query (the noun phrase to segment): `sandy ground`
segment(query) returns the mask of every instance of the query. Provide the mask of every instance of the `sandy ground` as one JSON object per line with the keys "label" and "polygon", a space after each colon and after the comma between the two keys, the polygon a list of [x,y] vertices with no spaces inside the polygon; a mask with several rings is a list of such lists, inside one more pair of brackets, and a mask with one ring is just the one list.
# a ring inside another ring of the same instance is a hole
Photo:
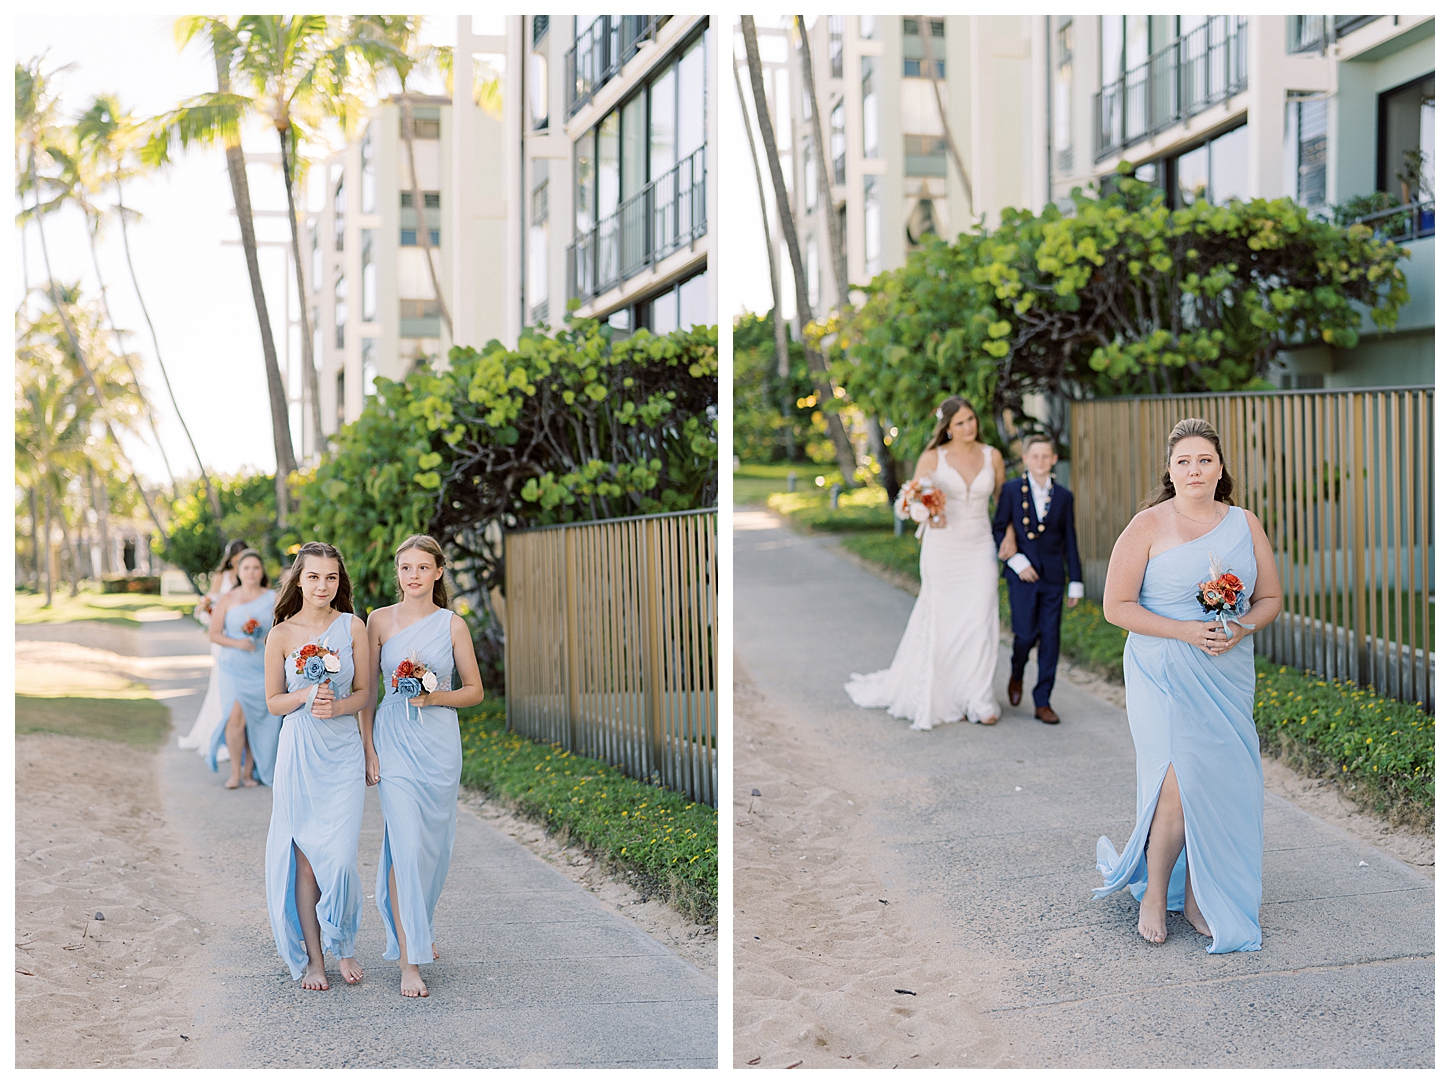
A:
{"label": "sandy ground", "polygon": [[192,913],[197,883],[178,863],[179,848],[172,833],[155,811],[161,807],[152,752],[100,740],[37,733],[16,738],[16,1067],[191,1067],[199,1064],[189,1047],[191,1010],[186,988],[201,979],[202,926]]}
{"label": "sandy ground", "polygon": [[[883,855],[866,819],[852,808],[867,788],[866,775],[846,752],[813,745],[737,671],[734,716],[737,780],[759,784],[736,787],[734,846],[735,896],[734,946],[735,1066],[786,1068],[1012,1066],[1011,1048],[974,1004],[982,988],[992,983],[980,960],[939,939],[938,900],[898,898],[880,872]],[[927,1003],[925,991],[946,991],[946,996]],[[770,800],[749,794],[753,788],[774,796]]]}

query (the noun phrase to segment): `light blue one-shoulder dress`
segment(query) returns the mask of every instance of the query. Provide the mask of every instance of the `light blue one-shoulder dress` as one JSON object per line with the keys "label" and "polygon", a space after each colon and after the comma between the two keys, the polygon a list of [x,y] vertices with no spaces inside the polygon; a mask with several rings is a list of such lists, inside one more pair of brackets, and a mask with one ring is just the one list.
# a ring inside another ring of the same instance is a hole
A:
{"label": "light blue one-shoulder dress", "polygon": [[[1253,712],[1255,681],[1252,637],[1246,637],[1232,650],[1215,658],[1182,641],[1130,633],[1123,653],[1127,711],[1137,757],[1137,821],[1121,856],[1105,836],[1099,840],[1096,861],[1105,883],[1093,893],[1099,898],[1126,887],[1141,901],[1147,882],[1145,845],[1167,767],[1175,768],[1185,818],[1186,846],[1169,878],[1168,911],[1183,911],[1187,860],[1195,899],[1214,937],[1208,952],[1257,951],[1261,946],[1259,911],[1262,894],[1263,820],[1263,774]],[[1215,528],[1200,538],[1155,555],[1147,564],[1138,602],[1153,613],[1180,620],[1209,621],[1196,599],[1197,585],[1210,577],[1210,556],[1217,556],[1253,595],[1257,567],[1247,517],[1242,509],[1233,506]]]}
{"label": "light blue one-shoulder dress", "polygon": [[[323,950],[344,959],[352,956],[362,908],[358,849],[366,786],[362,739],[355,715],[319,719],[303,706],[285,717],[277,756],[271,821],[266,845],[265,876],[268,911],[278,950],[295,979],[302,977],[308,962],[296,902],[296,865],[293,844],[310,862],[321,893],[317,908]],[[340,614],[320,638],[323,645],[338,652],[341,669],[330,677],[334,694],[339,700],[350,695],[354,669],[351,628],[352,614]],[[295,652],[285,662],[288,691],[297,691],[311,684],[296,673]]]}
{"label": "light blue one-shoulder dress", "polygon": [[264,640],[273,623],[276,592],[268,589],[251,602],[234,605],[225,614],[224,635],[234,639],[246,639],[241,626],[254,617],[259,623],[261,632],[254,652],[221,645],[216,665],[221,706],[221,714],[212,733],[206,761],[214,772],[218,770],[217,753],[225,743],[226,724],[236,703],[240,701],[245,716],[247,743],[254,761],[253,776],[265,785],[272,786],[282,719],[267,712],[266,704]]}
{"label": "light blue one-shoulder dress", "polygon": [[400,948],[393,917],[388,883],[390,870],[394,871],[410,964],[432,962],[433,914],[447,875],[455,837],[457,800],[462,764],[461,739],[456,709],[432,705],[416,709],[410,720],[407,701],[391,687],[391,677],[401,660],[413,655],[438,676],[440,689],[451,689],[454,660],[451,633],[452,610],[442,609],[402,629],[381,646],[381,672],[386,695],[376,712],[373,733],[380,769],[379,793],[385,828],[374,896],[387,933],[386,960],[399,960]]}

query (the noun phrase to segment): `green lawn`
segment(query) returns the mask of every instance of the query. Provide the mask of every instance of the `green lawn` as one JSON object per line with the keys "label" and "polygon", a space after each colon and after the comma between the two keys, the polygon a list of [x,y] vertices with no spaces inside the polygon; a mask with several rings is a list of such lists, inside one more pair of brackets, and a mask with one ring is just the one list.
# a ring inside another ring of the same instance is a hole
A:
{"label": "green lawn", "polygon": [[684,795],[632,779],[600,761],[570,754],[558,746],[534,742],[506,729],[503,701],[491,698],[479,706],[459,711],[463,743],[463,784],[482,790],[625,871],[632,881],[665,898],[687,917],[700,922],[715,922],[718,903],[718,817],[714,808],[689,801]]}
{"label": "green lawn", "polygon": [[147,748],[158,746],[166,739],[170,727],[169,710],[155,699],[128,697],[37,697],[16,695],[16,734],[55,733],[88,738],[96,738]]}
{"label": "green lawn", "polygon": [[833,483],[839,483],[842,479],[839,469],[833,466],[807,463],[775,463],[771,464],[744,463],[733,473],[734,497],[735,504],[762,504],[773,493],[786,493],[788,474],[793,471],[797,474],[797,492],[803,493],[814,490],[827,491]]}
{"label": "green lawn", "polygon": [[55,592],[52,606],[46,609],[43,594],[15,593],[15,624],[57,623],[75,621],[98,621],[129,627],[139,627],[144,623],[141,618],[164,611],[190,614],[197,602],[197,598],[140,594],[105,594],[84,590],[74,598],[69,598],[65,590]]}

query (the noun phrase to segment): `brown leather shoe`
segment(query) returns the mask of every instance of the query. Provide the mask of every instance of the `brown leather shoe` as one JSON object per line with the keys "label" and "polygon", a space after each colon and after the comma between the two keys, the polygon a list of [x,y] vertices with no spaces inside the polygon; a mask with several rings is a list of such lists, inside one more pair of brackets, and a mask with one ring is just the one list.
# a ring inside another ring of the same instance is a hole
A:
{"label": "brown leather shoe", "polygon": [[1020,678],[1011,678],[1007,686],[1009,703],[1014,706],[1020,704],[1022,693],[1022,682]]}
{"label": "brown leather shoe", "polygon": [[1036,708],[1035,713],[1036,718],[1046,724],[1058,724],[1060,719],[1050,706],[1041,706]]}

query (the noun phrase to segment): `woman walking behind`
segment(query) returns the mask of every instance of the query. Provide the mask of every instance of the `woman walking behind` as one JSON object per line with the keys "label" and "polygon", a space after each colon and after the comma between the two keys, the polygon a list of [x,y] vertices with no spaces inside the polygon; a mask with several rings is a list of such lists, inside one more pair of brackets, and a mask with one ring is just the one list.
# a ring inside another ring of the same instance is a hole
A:
{"label": "woman walking behind", "polygon": [[211,640],[221,648],[217,664],[220,707],[208,749],[208,764],[214,772],[218,770],[218,752],[224,741],[230,759],[230,773],[225,785],[228,789],[272,784],[281,720],[267,710],[263,644],[273,624],[274,591],[268,589],[268,578],[259,553],[245,549],[235,559],[239,585],[224,596],[215,607],[211,625]]}
{"label": "woman walking behind", "polygon": [[313,541],[302,544],[278,594],[275,632],[268,639],[266,661],[268,708],[285,717],[277,758],[272,812],[265,857],[267,905],[278,952],[305,990],[327,990],[323,954],[330,951],[339,958],[342,977],[350,984],[361,981],[363,972],[352,957],[361,914],[361,892],[357,861],[365,788],[364,740],[356,714],[370,701],[369,681],[353,692],[354,659],[368,660],[366,627],[352,612],[352,589],[339,551],[329,544]]}
{"label": "woman walking behind", "polygon": [[1106,837],[1099,839],[1097,864],[1105,883],[1094,892],[1100,898],[1127,886],[1140,901],[1138,933],[1152,944],[1167,940],[1167,911],[1180,911],[1198,933],[1212,938],[1211,953],[1254,951],[1261,947],[1263,828],[1263,775],[1253,709],[1255,678],[1251,633],[1277,618],[1281,608],[1280,582],[1270,544],[1257,516],[1232,504],[1232,484],[1215,427],[1201,419],[1184,419],[1172,429],[1161,489],[1123,531],[1112,551],[1104,590],[1103,617],[1129,632],[1123,653],[1127,711],[1137,758],[1137,820],[1120,856]]}
{"label": "woman walking behind", "polygon": [[[216,720],[221,711],[221,705],[217,662],[223,648],[213,641],[210,645],[213,666],[204,699],[191,731],[178,739],[178,747],[196,749],[203,758],[208,755],[208,743],[214,729]],[[209,590],[196,607],[194,617],[202,626],[210,629],[213,608],[220,599],[238,584],[234,567],[236,556],[250,548],[244,541],[234,540],[227,545],[222,561],[212,575]]]}
{"label": "woman walking behind", "polygon": [[[373,611],[367,625],[375,680],[380,670],[385,695],[370,731],[374,748],[368,750],[368,780],[378,785],[385,826],[375,896],[388,935],[385,959],[401,961],[401,993],[408,998],[429,996],[418,965],[436,959],[432,918],[451,860],[462,757],[457,708],[478,704],[484,696],[478,665],[466,623],[449,609],[444,554],[434,538],[417,534],[405,540],[394,554],[402,602]],[[452,679],[455,669],[460,679],[456,688]]]}

